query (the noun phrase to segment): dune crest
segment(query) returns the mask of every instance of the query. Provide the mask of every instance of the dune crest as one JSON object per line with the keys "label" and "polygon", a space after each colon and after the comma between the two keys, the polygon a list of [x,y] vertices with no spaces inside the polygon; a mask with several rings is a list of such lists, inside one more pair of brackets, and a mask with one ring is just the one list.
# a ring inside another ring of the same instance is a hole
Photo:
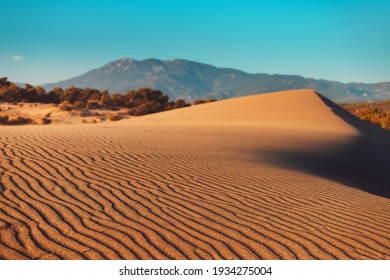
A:
{"label": "dune crest", "polygon": [[321,96],[312,90],[292,90],[273,93],[255,95],[228,99],[204,104],[162,113],[142,117],[149,122],[173,123],[232,124],[267,126],[281,128],[302,129],[323,130],[354,134],[357,131],[341,119],[332,113],[332,108],[325,106]]}
{"label": "dune crest", "polygon": [[390,203],[389,194],[390,178],[387,170],[390,165],[390,152],[388,135],[366,125],[316,93],[307,89],[231,99],[132,119],[115,123],[104,123],[92,125],[1,127],[0,144],[0,259],[390,259]]}

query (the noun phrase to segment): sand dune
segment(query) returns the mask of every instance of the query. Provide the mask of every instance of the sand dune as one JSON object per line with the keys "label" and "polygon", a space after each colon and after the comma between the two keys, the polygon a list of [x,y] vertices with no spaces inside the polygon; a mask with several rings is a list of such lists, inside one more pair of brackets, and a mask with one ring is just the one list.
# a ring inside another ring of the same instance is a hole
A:
{"label": "sand dune", "polygon": [[302,90],[250,96],[211,103],[118,122],[87,125],[0,127],[0,259],[390,259],[390,143],[388,134],[363,123],[312,91]]}

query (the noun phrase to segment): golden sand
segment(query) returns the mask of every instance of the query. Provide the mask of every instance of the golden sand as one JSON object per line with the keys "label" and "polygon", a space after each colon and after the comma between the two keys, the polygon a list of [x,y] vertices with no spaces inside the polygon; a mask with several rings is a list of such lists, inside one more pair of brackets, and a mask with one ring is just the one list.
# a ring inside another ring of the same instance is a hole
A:
{"label": "golden sand", "polygon": [[0,127],[0,259],[390,259],[390,143],[388,134],[365,124],[309,89],[236,98],[112,123],[37,126]]}

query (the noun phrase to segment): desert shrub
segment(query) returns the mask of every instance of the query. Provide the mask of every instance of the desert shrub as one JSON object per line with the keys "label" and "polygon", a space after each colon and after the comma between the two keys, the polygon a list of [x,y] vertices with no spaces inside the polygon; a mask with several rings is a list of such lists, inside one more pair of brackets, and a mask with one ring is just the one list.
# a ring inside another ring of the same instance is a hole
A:
{"label": "desert shrub", "polygon": [[139,116],[149,114],[149,110],[147,106],[144,104],[142,105],[141,105],[135,108],[133,108],[129,110],[128,109],[128,114],[134,116]]}
{"label": "desert shrub", "polygon": [[45,124],[49,124],[53,121],[47,118],[42,118],[42,124],[47,125]]}
{"label": "desert shrub", "polygon": [[90,111],[88,110],[83,110],[80,114],[81,117],[87,117],[92,115]]}
{"label": "desert shrub", "polygon": [[212,102],[218,101],[218,99],[210,99],[206,100],[196,100],[194,103],[194,105],[198,105]]}
{"label": "desert shrub", "polygon": [[101,106],[99,102],[95,100],[90,100],[92,101],[88,101],[86,105],[86,108],[89,109],[96,109],[101,108]]}
{"label": "desert shrub", "polygon": [[207,100],[196,100],[194,103],[194,105],[198,105],[207,103]]}
{"label": "desert shrub", "polygon": [[112,114],[108,116],[108,119],[111,121],[118,121],[122,119],[124,117],[118,114]]}
{"label": "desert shrub", "polygon": [[383,110],[376,108],[366,108],[368,109],[360,110],[358,111],[357,116],[364,121],[365,121],[374,125],[380,127],[384,129],[390,129],[390,112],[384,112]]}
{"label": "desert shrub", "polygon": [[73,106],[69,104],[69,103],[65,101],[63,102],[59,105],[59,110],[64,111],[70,111],[74,108],[71,107]]}
{"label": "desert shrub", "polygon": [[28,118],[26,118],[18,116],[16,119],[10,121],[8,122],[12,125],[16,125],[31,124],[33,123],[32,119]]}
{"label": "desert shrub", "polygon": [[5,125],[7,125],[8,124],[9,116],[5,115],[4,116],[0,116],[0,124]]}
{"label": "desert shrub", "polygon": [[16,104],[21,101],[25,102],[34,103],[32,102],[59,104],[59,109],[63,111],[70,111],[73,109],[95,109],[104,108],[112,110],[119,110],[119,108],[128,108],[131,115],[142,115],[160,112],[162,111],[190,106],[184,99],[179,99],[173,102],[169,102],[169,97],[158,90],[147,88],[141,88],[137,90],[128,91],[126,94],[110,94],[107,90],[101,91],[95,89],[71,87],[66,89],[59,88],[55,88],[47,93],[42,87],[35,87],[26,83],[24,88],[19,87],[5,78],[0,78],[0,102],[6,102]]}
{"label": "desert shrub", "polygon": [[82,101],[76,101],[73,105],[73,109],[81,109],[86,107],[84,102]]}
{"label": "desert shrub", "polygon": [[385,101],[375,102],[371,102],[351,103],[341,104],[341,106],[362,120],[366,122],[384,129],[390,130],[390,99]]}
{"label": "desert shrub", "polygon": [[10,119],[9,116],[5,115],[7,116],[0,116],[0,124],[5,125],[16,125],[31,124],[33,123],[32,119],[28,118],[20,117],[20,116],[15,119]]}
{"label": "desert shrub", "polygon": [[164,110],[169,110],[181,108],[191,106],[191,104],[187,103],[186,102],[184,99],[178,99],[174,102],[170,102],[166,104]]}
{"label": "desert shrub", "polygon": [[191,104],[187,103],[186,102],[184,99],[177,99],[174,103],[172,108],[170,109],[175,109],[191,106]]}
{"label": "desert shrub", "polygon": [[166,111],[165,104],[163,103],[159,103],[159,102],[155,100],[147,103],[141,104],[136,107],[130,109],[128,112],[129,115],[138,116],[155,113],[164,111],[165,109]]}

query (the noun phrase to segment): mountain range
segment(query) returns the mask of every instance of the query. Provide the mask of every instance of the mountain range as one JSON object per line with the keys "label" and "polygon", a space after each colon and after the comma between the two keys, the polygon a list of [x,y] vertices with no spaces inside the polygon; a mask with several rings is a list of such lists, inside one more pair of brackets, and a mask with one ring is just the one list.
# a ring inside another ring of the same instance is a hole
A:
{"label": "mountain range", "polygon": [[293,89],[314,89],[335,102],[376,101],[390,98],[390,82],[368,84],[364,83],[346,83],[308,78],[296,75],[266,74],[251,74],[239,70],[227,68],[219,68],[211,65],[180,59],[169,60],[147,59],[138,61],[128,58],[124,58],[109,63],[100,68],[92,70],[82,75],[63,81],[42,85],[47,91],[57,87],[67,88],[73,86],[95,88],[101,90],[108,90],[113,93],[123,93],[143,87],[147,87],[160,90],[174,100],[180,98],[190,101],[213,98],[222,99],[259,93],[270,92]]}

